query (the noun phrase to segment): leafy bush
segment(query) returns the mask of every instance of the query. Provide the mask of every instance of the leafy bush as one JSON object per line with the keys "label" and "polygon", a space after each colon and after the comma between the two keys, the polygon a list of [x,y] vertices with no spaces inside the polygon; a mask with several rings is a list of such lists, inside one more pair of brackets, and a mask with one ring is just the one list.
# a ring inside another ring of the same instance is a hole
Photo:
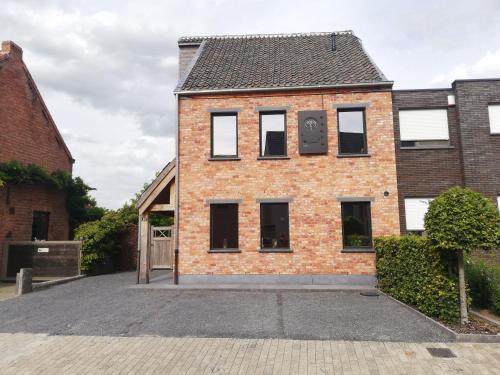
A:
{"label": "leafy bush", "polygon": [[103,217],[99,220],[82,224],[75,230],[75,238],[84,240],[82,251],[81,270],[89,274],[96,274],[114,271],[115,259],[122,249],[120,247],[121,242],[120,240],[129,225],[137,223],[138,217],[138,212],[133,202],[125,204],[120,210],[106,212]]}
{"label": "leafy bush", "polygon": [[500,266],[493,264],[481,259],[471,258],[467,260],[465,268],[467,279],[470,287],[470,291],[472,299],[472,305],[481,308],[491,308],[495,313],[500,315]]}
{"label": "leafy bush", "polygon": [[378,238],[374,240],[377,260],[376,264],[378,281],[380,289],[402,302],[412,305],[425,314],[447,322],[457,322],[460,316],[458,282],[456,278],[448,276],[445,265],[439,252],[431,246],[426,238],[413,235],[398,237],[388,237]]}
{"label": "leafy bush", "polygon": [[441,194],[429,204],[429,208],[425,216],[425,229],[428,237],[433,246],[445,251],[462,252],[468,253],[476,249],[492,249],[500,244],[500,215],[498,209],[494,203],[479,193],[467,188],[454,187]]}

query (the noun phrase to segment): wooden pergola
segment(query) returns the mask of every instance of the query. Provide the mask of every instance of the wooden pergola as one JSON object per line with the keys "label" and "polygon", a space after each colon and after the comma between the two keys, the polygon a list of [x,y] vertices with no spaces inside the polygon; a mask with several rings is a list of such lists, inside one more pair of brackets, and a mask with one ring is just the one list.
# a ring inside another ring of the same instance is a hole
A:
{"label": "wooden pergola", "polygon": [[[168,216],[175,217],[176,198],[175,177],[175,159],[168,163],[156,178],[140,197],[136,204],[139,211],[139,219],[138,242],[139,246],[138,273],[138,282],[143,283],[149,283],[150,272],[154,265],[154,259],[158,251],[166,251],[171,253],[165,254],[157,254],[164,259],[168,259],[173,262],[174,230],[166,227],[158,228],[151,227],[150,218],[151,214],[160,214]],[[155,231],[161,233],[162,238],[170,238],[170,241],[165,246],[155,247],[156,252],[153,251],[154,239]],[[163,268],[173,268],[173,264],[162,267]]]}

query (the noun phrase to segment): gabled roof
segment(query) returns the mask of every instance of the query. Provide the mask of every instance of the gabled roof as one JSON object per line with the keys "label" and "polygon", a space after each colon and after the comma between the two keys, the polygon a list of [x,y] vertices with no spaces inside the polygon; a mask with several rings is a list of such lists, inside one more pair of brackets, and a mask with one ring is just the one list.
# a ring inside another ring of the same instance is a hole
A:
{"label": "gabled roof", "polygon": [[255,89],[304,88],[347,86],[359,84],[392,84],[377,67],[363,48],[361,41],[350,31],[337,32],[263,35],[219,36],[181,37],[178,42],[179,46],[187,46],[200,45],[198,52],[176,89],[177,93],[215,90],[220,91],[230,91]]}
{"label": "gabled roof", "polygon": [[171,174],[171,178],[165,180],[169,174],[175,167],[176,162],[175,158],[169,162],[152,182],[148,187],[141,195],[137,201],[136,206],[137,208],[141,208],[148,199],[151,201],[159,194],[152,196],[156,189],[162,184],[167,185],[171,180],[175,178],[175,174]]}

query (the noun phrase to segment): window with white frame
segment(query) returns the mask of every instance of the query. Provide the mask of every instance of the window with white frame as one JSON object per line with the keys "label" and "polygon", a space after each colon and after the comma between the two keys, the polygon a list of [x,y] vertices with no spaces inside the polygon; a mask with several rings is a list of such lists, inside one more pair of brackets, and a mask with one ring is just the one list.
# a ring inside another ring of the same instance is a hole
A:
{"label": "window with white frame", "polygon": [[490,131],[491,134],[500,134],[500,104],[492,104],[488,106],[489,117]]}
{"label": "window with white frame", "polygon": [[399,110],[400,138],[403,146],[418,146],[417,142],[426,142],[439,141],[437,142],[449,141],[449,135],[447,109],[418,109],[414,110]]}
{"label": "window with white frame", "polygon": [[497,199],[497,206],[499,209],[500,211],[500,196],[498,196]]}
{"label": "window with white frame", "polygon": [[406,229],[408,231],[420,232],[424,231],[424,218],[429,206],[429,204],[434,198],[405,198],[405,207]]}

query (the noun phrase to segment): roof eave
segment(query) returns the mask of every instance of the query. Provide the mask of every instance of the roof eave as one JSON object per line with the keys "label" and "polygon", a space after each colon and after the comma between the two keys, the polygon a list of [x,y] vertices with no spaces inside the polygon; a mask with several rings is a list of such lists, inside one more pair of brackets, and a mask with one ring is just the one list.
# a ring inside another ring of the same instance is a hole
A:
{"label": "roof eave", "polygon": [[248,92],[282,91],[312,90],[325,89],[350,88],[363,87],[392,87],[394,83],[393,81],[379,81],[375,82],[364,82],[348,84],[344,83],[342,84],[320,85],[296,86],[265,87],[255,88],[233,88],[217,89],[195,90],[174,90],[174,94],[179,95],[190,95],[213,94]]}

